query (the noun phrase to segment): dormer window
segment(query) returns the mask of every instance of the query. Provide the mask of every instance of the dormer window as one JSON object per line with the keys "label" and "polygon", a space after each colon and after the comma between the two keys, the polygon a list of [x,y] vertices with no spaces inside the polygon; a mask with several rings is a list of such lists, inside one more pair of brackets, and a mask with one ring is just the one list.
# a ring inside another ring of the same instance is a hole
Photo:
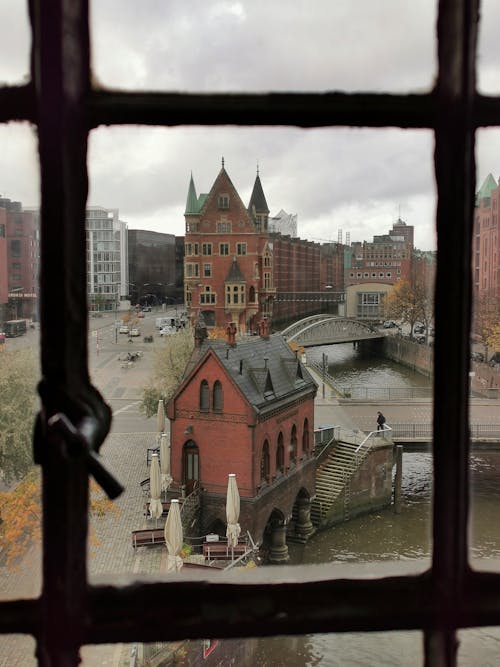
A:
{"label": "dormer window", "polygon": [[229,195],[223,194],[224,195],[219,195],[218,200],[218,208],[221,209],[229,209]]}

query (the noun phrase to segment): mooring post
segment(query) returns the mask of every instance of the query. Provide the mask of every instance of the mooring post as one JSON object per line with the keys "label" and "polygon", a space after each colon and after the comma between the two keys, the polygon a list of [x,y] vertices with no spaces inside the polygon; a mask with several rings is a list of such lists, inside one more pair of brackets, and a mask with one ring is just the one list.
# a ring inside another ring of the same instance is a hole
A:
{"label": "mooring post", "polygon": [[394,509],[395,513],[401,513],[402,499],[402,469],[403,449],[403,445],[397,445],[396,448],[395,460],[396,464],[395,485],[394,492]]}

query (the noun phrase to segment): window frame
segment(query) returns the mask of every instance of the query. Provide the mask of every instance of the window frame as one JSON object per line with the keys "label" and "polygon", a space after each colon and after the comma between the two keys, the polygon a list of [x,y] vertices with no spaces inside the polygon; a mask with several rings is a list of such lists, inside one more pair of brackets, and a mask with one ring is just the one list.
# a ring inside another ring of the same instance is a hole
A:
{"label": "window frame", "polygon": [[[39,599],[0,601],[0,633],[29,633],[35,637],[41,664],[77,665],[80,643],[170,640],[194,637],[245,637],[303,633],[419,629],[423,632],[426,666],[456,665],[457,629],[500,624],[500,573],[473,572],[468,563],[469,430],[468,385],[472,292],[471,245],[475,182],[474,140],[477,128],[500,126],[500,97],[479,95],[476,86],[476,47],[479,18],[479,0],[439,0],[437,31],[438,73],[432,91],[406,94],[344,92],[239,94],[139,93],[92,88],[87,1],[33,0],[29,8],[33,34],[31,81],[20,86],[0,85],[0,122],[29,121],[38,129],[41,184],[41,355],[43,380],[40,390],[42,404],[34,439],[35,461],[42,466],[43,525],[43,589]],[[438,254],[435,307],[436,316],[433,443],[434,485],[432,566],[425,574],[366,580],[331,580],[327,566],[314,575],[304,567],[300,582],[279,581],[274,568],[263,568],[252,577],[253,587],[236,579],[216,577],[198,585],[186,579],[91,586],[86,579],[89,450],[98,448],[110,428],[111,413],[88,379],[85,241],[87,133],[100,124],[285,126],[305,128],[336,127],[388,127],[429,129],[434,132],[437,211]],[[65,429],[56,415],[69,413],[77,431]],[[77,427],[85,416],[93,428],[87,436]],[[166,614],[169,624],[156,622]]]}

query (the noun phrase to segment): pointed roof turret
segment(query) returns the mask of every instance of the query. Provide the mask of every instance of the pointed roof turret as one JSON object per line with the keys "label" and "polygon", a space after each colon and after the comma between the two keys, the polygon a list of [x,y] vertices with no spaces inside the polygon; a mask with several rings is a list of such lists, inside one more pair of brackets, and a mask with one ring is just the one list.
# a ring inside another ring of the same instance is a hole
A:
{"label": "pointed roof turret", "polygon": [[196,193],[196,189],[194,183],[192,172],[191,174],[186,204],[185,215],[194,214],[199,213],[199,209],[198,198]]}
{"label": "pointed roof turret", "polygon": [[248,207],[250,214],[259,213],[268,215],[270,211],[269,210],[260,179],[258,170],[257,173],[253,189]]}
{"label": "pointed roof turret", "polygon": [[485,180],[476,195],[476,206],[479,206],[480,201],[484,199],[490,199],[492,191],[496,189],[498,186],[494,178],[490,172]]}

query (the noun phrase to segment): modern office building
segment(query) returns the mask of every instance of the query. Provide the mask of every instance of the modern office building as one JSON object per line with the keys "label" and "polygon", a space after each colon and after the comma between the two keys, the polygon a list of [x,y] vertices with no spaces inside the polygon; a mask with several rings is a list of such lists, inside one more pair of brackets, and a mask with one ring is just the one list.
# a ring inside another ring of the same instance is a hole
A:
{"label": "modern office building", "polygon": [[171,234],[142,230],[128,230],[128,249],[129,293],[133,303],[147,303],[151,305],[158,305],[165,302],[170,296],[175,294],[176,278],[176,237]]}
{"label": "modern office building", "polygon": [[119,220],[118,209],[107,209],[97,206],[87,207],[86,213],[87,285],[89,309],[94,311],[119,309],[121,299],[129,293],[127,224]]}

